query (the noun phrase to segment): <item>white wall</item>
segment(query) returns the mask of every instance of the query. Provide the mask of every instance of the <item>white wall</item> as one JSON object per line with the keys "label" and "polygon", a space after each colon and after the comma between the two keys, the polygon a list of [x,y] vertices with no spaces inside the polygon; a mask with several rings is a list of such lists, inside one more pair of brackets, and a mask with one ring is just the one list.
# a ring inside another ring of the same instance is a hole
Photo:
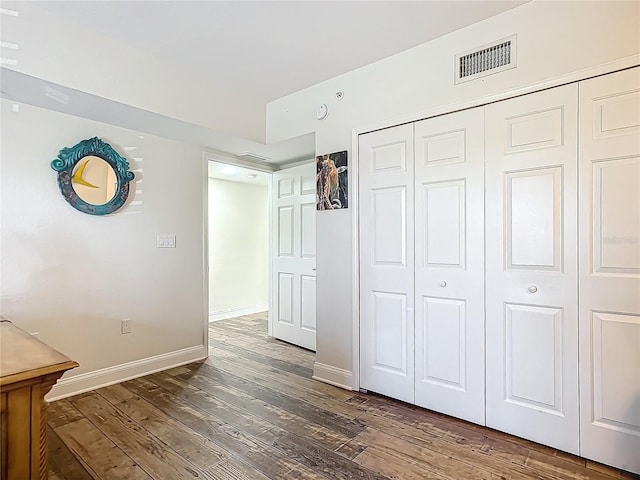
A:
{"label": "white wall", "polygon": [[68,21],[30,2],[3,0],[1,7],[19,12],[17,16],[0,15],[2,41],[19,45],[19,50],[3,49],[3,56],[17,60],[17,65],[7,67],[32,76],[132,106],[256,141],[265,141],[265,105],[253,99],[250,92],[233,92],[217,87],[214,80],[203,77],[198,71],[190,71],[180,66],[163,63],[151,55],[94,31],[84,25]]}
{"label": "white wall", "polygon": [[268,310],[269,220],[269,195],[267,186],[209,178],[209,270],[209,314],[224,316],[223,314],[246,310]]}
{"label": "white wall", "polygon": [[[414,114],[450,104],[476,99],[522,87],[586,68],[637,54],[640,50],[640,2],[567,2],[533,1],[480,23],[272,102],[267,107],[267,142],[273,142],[309,131],[316,131],[316,152],[324,153],[351,149],[353,129]],[[317,232],[329,232],[317,238],[317,363],[351,372],[352,368],[352,273],[354,209],[335,212],[320,212],[317,216]],[[454,55],[513,34],[517,34],[517,68],[460,85],[454,85]],[[315,119],[316,107],[323,103],[329,106],[329,114],[323,122]],[[344,91],[344,100],[336,101],[334,92]],[[350,178],[349,185],[355,185],[356,179]]]}
{"label": "white wall", "polygon": [[[203,246],[204,171],[202,153],[199,148],[136,132],[25,105],[19,105],[16,113],[11,102],[2,99],[1,190],[2,205],[0,313],[28,332],[38,332],[39,338],[80,363],[80,367],[66,374],[64,379],[83,378],[82,382],[69,384],[65,392],[86,388],[97,382],[108,382],[180,361],[206,356],[204,345],[206,319]],[[82,214],[65,202],[57,186],[57,175],[49,165],[60,149],[92,136],[99,136],[127,158],[141,183],[132,183],[132,203],[116,214],[104,217]],[[176,234],[177,249],[156,249],[157,233]],[[132,319],[132,334],[121,335],[120,323],[123,318]],[[138,362],[138,367],[121,367],[130,362]],[[161,354],[161,362],[152,360]]]}

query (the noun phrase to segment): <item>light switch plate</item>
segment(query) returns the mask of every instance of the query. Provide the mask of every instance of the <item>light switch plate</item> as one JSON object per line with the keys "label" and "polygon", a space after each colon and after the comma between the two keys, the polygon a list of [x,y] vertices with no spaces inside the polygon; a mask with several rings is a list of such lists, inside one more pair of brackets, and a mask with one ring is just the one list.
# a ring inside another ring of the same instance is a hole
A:
{"label": "light switch plate", "polygon": [[176,235],[172,234],[157,234],[157,248],[176,248]]}

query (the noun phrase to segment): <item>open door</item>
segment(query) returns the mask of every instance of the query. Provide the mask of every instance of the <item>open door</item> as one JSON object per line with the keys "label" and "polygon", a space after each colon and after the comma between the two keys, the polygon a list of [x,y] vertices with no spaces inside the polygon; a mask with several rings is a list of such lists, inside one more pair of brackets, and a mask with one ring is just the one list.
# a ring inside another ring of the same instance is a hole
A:
{"label": "open door", "polygon": [[315,216],[316,212],[315,161],[307,164],[279,171],[273,174],[272,205],[273,238],[271,243],[273,264],[272,273],[272,306],[270,313],[271,332],[273,336],[284,341],[315,351],[316,345],[316,237]]}

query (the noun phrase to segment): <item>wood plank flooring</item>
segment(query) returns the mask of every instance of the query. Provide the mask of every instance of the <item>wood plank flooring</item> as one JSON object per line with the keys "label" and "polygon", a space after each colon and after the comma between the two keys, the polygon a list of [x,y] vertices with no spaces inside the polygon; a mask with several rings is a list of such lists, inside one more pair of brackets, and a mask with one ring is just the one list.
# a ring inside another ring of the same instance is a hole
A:
{"label": "wood plank flooring", "polygon": [[265,313],[211,323],[210,329],[210,359],[51,403],[48,411],[49,471],[51,480],[121,479],[168,480],[366,479],[503,480],[627,479],[636,476],[486,428],[378,396],[346,391],[311,379],[314,354],[268,337]]}

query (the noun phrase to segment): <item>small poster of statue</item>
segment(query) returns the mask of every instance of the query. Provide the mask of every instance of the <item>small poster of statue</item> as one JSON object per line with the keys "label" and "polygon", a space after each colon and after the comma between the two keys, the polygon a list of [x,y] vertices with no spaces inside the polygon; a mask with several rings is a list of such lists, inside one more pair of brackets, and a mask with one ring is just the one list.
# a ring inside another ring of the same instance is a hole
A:
{"label": "small poster of statue", "polygon": [[317,174],[316,181],[316,190],[317,210],[325,210],[344,209],[348,208],[348,178],[347,151],[343,151],[334,153],[321,155],[316,157]]}

